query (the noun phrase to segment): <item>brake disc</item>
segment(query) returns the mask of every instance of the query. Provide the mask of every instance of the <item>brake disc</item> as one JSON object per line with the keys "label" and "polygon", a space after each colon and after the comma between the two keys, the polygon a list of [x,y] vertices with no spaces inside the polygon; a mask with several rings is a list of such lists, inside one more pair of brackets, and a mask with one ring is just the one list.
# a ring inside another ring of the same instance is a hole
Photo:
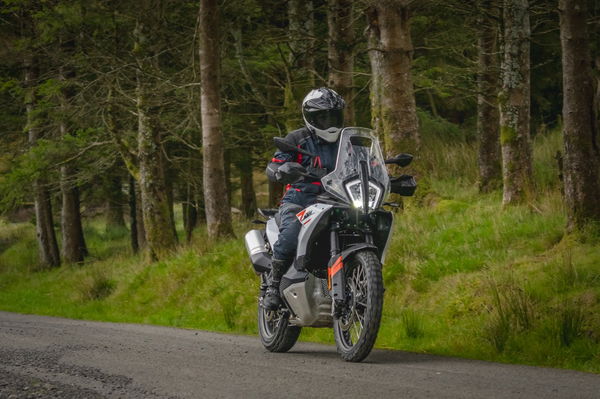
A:
{"label": "brake disc", "polygon": [[356,301],[353,299],[356,294],[356,287],[352,281],[351,281],[349,285],[349,293],[350,295],[348,303],[343,312],[341,317],[339,319],[340,324],[340,328],[344,331],[348,331],[351,327],[356,321],[355,314]]}

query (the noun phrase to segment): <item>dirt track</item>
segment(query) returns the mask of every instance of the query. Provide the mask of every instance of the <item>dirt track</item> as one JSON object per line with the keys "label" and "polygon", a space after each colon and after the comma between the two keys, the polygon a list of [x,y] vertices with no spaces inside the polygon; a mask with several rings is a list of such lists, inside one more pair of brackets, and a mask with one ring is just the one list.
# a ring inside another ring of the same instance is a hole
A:
{"label": "dirt track", "polygon": [[342,393],[344,397],[401,398],[600,398],[600,375],[561,370],[507,365],[393,351],[375,351],[362,364],[351,364],[341,361],[332,346],[300,343],[288,354],[272,354],[264,350],[257,338],[143,325],[89,322],[0,312],[0,398],[89,398],[108,397],[137,398],[234,398],[328,397]]}

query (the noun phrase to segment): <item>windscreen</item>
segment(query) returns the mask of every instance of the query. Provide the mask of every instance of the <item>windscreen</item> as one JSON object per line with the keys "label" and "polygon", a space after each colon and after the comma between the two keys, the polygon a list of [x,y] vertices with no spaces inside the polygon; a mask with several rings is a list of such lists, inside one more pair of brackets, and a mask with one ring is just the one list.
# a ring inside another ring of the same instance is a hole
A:
{"label": "windscreen", "polygon": [[348,195],[345,185],[351,180],[360,178],[360,161],[366,161],[369,171],[369,177],[371,182],[375,182],[382,190],[384,199],[389,192],[389,178],[379,143],[377,138],[373,135],[372,130],[365,128],[350,127],[343,129],[339,141],[338,154],[334,171],[323,177],[321,181],[325,190],[336,197],[346,202],[352,202]]}

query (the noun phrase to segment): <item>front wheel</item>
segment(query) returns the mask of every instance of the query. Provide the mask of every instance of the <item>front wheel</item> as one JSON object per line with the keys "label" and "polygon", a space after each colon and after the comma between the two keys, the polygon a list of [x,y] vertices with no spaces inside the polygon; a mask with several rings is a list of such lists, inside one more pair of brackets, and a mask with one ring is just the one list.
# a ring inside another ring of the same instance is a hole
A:
{"label": "front wheel", "polygon": [[262,307],[262,297],[258,303],[258,318],[259,336],[264,347],[271,352],[286,352],[292,348],[296,342],[301,332],[301,327],[292,326],[288,324],[289,313],[281,310],[273,311],[267,310]]}
{"label": "front wheel", "polygon": [[381,319],[383,303],[383,282],[380,263],[376,255],[370,251],[360,251],[351,256],[344,266],[345,280],[346,304],[339,318],[334,321],[334,331],[336,344],[338,352],[345,361],[360,362],[371,352],[378,334]]}

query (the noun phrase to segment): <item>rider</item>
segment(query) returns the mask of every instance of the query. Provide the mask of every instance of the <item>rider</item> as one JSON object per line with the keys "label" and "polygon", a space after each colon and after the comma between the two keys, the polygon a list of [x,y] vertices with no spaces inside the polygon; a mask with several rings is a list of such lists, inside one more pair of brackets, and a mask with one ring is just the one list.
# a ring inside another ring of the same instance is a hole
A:
{"label": "rider", "polygon": [[[342,97],[332,89],[326,88],[313,89],[307,94],[302,103],[302,111],[305,127],[292,131],[286,136],[285,140],[315,155],[314,157],[294,152],[277,151],[266,169],[267,176],[272,181],[278,182],[282,176],[278,171],[285,163],[296,162],[305,167],[311,175],[322,176],[334,170],[337,151],[337,143],[343,123],[343,111],[345,103]],[[319,179],[304,177],[299,180],[286,186],[286,192],[281,201],[279,212],[281,219],[279,228],[280,232],[277,242],[273,245],[272,278],[263,300],[263,305],[266,309],[275,310],[281,305],[279,290],[280,281],[283,275],[292,263],[295,256],[299,233],[301,225],[295,214],[308,206],[316,202],[316,196],[323,190]]]}

